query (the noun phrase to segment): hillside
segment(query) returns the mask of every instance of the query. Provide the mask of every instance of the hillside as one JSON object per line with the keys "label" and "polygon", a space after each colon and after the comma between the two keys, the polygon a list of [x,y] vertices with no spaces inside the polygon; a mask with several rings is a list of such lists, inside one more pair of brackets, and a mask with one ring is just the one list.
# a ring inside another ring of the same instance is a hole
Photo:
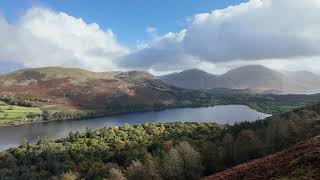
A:
{"label": "hillside", "polygon": [[265,179],[316,179],[320,178],[320,136],[312,139],[302,142],[278,153],[259,159],[254,160],[237,166],[227,170],[220,172],[208,177],[207,177],[202,180],[222,180],[245,179],[250,179],[254,180]]}
{"label": "hillside", "polygon": [[189,89],[212,89],[216,88],[237,89],[242,89],[246,90],[251,93],[310,93],[319,92],[320,88],[320,76],[310,72],[306,71],[279,72],[265,67],[260,65],[251,65],[245,66],[239,68],[233,69],[221,75],[213,75],[209,73],[199,70],[188,70],[178,73],[169,74],[164,76],[159,77],[166,83]]}
{"label": "hillside", "polygon": [[[126,179],[130,180],[143,179],[180,179],[197,180],[203,177],[219,172],[217,176],[232,175],[233,170],[222,171],[240,164],[256,159],[258,159],[235,168],[238,172],[242,172],[249,177],[259,177],[263,173],[268,177],[299,177],[299,179],[309,179],[313,176],[317,177],[319,168],[318,164],[319,158],[319,138],[308,140],[320,134],[320,104],[316,104],[285,113],[273,116],[264,120],[253,122],[245,122],[231,126],[223,126],[213,123],[177,123],[159,124],[126,125],[118,127],[108,127],[96,130],[88,130],[82,133],[70,133],[68,137],[56,140],[49,140],[41,137],[37,144],[31,145],[26,142],[20,146],[0,153],[0,178],[5,179],[18,179],[22,177],[26,179],[60,179],[74,177],[71,179]],[[283,150],[278,154],[268,156]],[[256,158],[267,157],[261,160]],[[292,145],[305,141],[295,146]]]}
{"label": "hillside", "polygon": [[[45,68],[25,69],[0,76],[0,126],[7,125],[17,125],[32,122],[76,119],[98,117],[124,113],[159,110],[170,108],[197,107],[201,107],[230,104],[240,104],[247,105],[259,111],[272,114],[289,111],[297,107],[316,102],[320,100],[319,95],[280,95],[276,96],[272,95],[256,95],[252,89],[234,90],[223,88],[218,88],[204,91],[192,90],[188,90],[170,85],[164,82],[148,73],[141,71],[119,72],[91,72],[86,70],[70,68],[50,67]],[[194,72],[199,70],[193,70],[188,73]]]}
{"label": "hillside", "polygon": [[[83,117],[91,117],[107,115],[118,113],[149,110],[168,107],[183,106],[183,98],[190,98],[190,93],[178,88],[168,85],[157,78],[148,73],[140,71],[122,72],[91,72],[86,70],[70,68],[50,67],[45,68],[25,69],[0,76],[0,99],[6,103],[12,105],[16,105],[40,107],[43,111],[44,120],[53,120],[76,119]],[[10,123],[7,118],[8,124],[19,124],[26,119]]]}
{"label": "hillside", "polygon": [[[238,94],[238,92],[225,93],[216,93],[192,90],[188,90],[170,85],[162,81],[158,78],[146,72],[141,71],[119,72],[91,72],[86,70],[73,68],[49,67],[45,68],[23,69],[8,74],[0,75],[0,100],[3,105],[0,104],[0,126],[7,125],[17,125],[32,122],[78,119],[105,116],[124,113],[159,110],[169,108],[200,107],[227,104],[244,104],[254,108],[258,107],[257,110],[267,112],[279,112],[280,106],[286,106],[295,107],[303,105],[310,101],[306,99],[316,100],[320,98],[307,97],[288,104],[282,100],[277,108],[272,107],[272,111],[264,102],[263,108],[256,106],[267,99],[263,97],[232,96]],[[268,103],[273,106],[278,98],[272,98],[272,102]],[[14,109],[21,109],[23,106],[23,111],[18,112]],[[226,96],[223,94],[231,94]],[[250,105],[254,102],[253,106]]]}
{"label": "hillside", "polygon": [[139,103],[151,104],[156,102],[154,97],[162,97],[159,102],[169,102],[174,97],[169,94],[175,90],[151,75],[144,72],[135,71],[133,72],[104,72],[102,73],[92,72],[80,69],[72,69],[53,67],[49,68],[29,69],[17,71],[6,75],[0,76],[0,95],[9,97],[12,96],[27,99],[33,102],[39,101],[48,102],[47,104],[57,104],[72,108],[99,109],[105,108],[107,104],[116,99],[118,103],[122,103],[121,98],[126,97],[126,104],[135,103],[139,100]]}

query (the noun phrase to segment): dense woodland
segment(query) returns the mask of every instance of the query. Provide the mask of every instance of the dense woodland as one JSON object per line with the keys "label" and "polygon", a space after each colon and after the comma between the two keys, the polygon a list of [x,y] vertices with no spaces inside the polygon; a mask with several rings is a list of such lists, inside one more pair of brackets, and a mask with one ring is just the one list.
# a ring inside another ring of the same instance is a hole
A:
{"label": "dense woodland", "polygon": [[212,123],[182,123],[130,125],[125,125],[120,127],[104,128],[97,130],[88,130],[83,133],[72,133],[66,138],[53,141],[41,138],[36,145],[30,145],[26,142],[19,147],[0,153],[0,179],[78,179],[82,178],[89,179],[185,179],[198,179],[251,159],[264,156],[278,151],[303,140],[320,134],[320,104],[311,106],[251,123],[247,122],[229,126],[223,126]]}

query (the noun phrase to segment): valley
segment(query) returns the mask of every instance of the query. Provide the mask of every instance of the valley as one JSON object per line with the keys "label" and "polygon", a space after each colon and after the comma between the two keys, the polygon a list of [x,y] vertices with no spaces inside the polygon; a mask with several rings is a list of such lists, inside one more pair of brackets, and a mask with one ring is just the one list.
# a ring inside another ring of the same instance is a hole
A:
{"label": "valley", "polygon": [[145,0],[133,1],[39,0],[0,0],[0,180],[320,180],[320,0],[188,0],[155,1]]}
{"label": "valley", "polygon": [[220,105],[237,104],[246,105],[263,113],[274,114],[289,111],[302,106],[320,101],[320,94],[304,95],[285,95],[263,94],[249,93],[243,90],[231,89],[191,90],[181,88],[166,84],[156,77],[148,73],[140,71],[122,72],[93,72],[80,69],[53,67],[46,68],[28,69],[21,70],[6,74],[0,76],[0,100],[10,106],[20,109],[20,116],[16,111],[10,110],[5,110],[0,117],[0,126],[18,125],[27,123],[55,121],[62,120],[72,120],[115,115],[135,112],[156,111],[165,109],[195,107],[204,107]]}
{"label": "valley", "polygon": [[[14,126],[12,127],[1,127],[3,150],[0,154],[0,177],[5,179],[9,177],[19,177],[45,179],[52,179],[68,177],[90,179],[113,178],[144,179],[198,179],[222,171],[250,160],[267,156],[290,147],[297,143],[319,135],[320,94],[279,94],[263,93],[250,89],[232,89],[224,88],[202,89],[187,89],[167,84],[157,77],[142,71],[116,72],[93,72],[80,69],[49,67],[47,68],[25,69],[0,76],[0,108],[0,126]],[[309,167],[311,173],[318,167]],[[220,106],[222,111],[216,111]]]}

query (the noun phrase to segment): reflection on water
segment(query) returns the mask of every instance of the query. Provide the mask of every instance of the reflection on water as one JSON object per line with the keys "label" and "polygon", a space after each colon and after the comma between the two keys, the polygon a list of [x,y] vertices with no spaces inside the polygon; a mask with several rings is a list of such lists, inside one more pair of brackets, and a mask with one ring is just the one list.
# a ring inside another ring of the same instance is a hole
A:
{"label": "reflection on water", "polygon": [[269,116],[268,114],[261,113],[242,105],[226,105],[222,106],[218,106],[205,108],[193,108],[173,109],[155,112],[135,113],[124,115],[92,119],[88,119],[77,121],[59,121],[47,123],[42,123],[28,124],[19,126],[7,127],[0,127],[0,151],[4,150],[11,147],[17,146],[25,140],[27,140],[32,143],[36,142],[39,137],[58,138],[67,136],[70,132],[83,131],[87,128],[94,129],[101,128],[107,126],[118,126],[125,123],[132,124],[140,124],[150,122],[154,123],[155,122],[214,122],[222,124],[234,124],[235,122],[248,121],[253,121],[259,119],[263,119]]}

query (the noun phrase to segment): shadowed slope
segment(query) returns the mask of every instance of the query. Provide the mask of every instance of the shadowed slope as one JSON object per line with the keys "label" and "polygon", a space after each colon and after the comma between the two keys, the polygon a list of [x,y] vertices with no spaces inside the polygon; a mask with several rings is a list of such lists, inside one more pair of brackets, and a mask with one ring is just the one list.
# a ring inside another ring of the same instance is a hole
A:
{"label": "shadowed slope", "polygon": [[262,158],[251,161],[247,163],[241,164],[232,168],[215,174],[203,179],[206,180],[229,180],[238,179],[269,179],[273,178],[294,179],[320,179],[320,136],[315,138],[302,142],[287,149],[278,153]]}

